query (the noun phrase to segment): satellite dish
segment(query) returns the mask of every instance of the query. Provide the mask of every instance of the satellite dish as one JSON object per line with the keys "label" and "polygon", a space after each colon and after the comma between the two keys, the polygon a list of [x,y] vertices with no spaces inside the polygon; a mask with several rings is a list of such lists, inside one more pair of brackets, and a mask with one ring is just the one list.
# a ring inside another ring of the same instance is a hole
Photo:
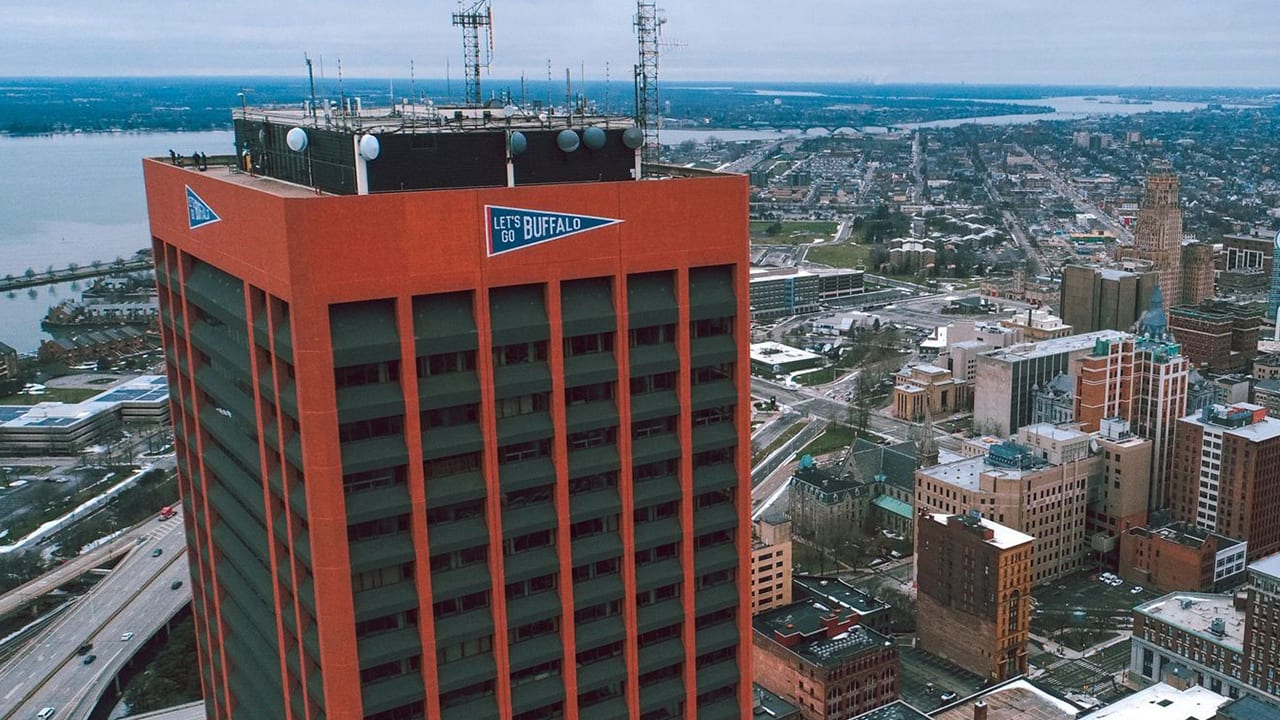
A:
{"label": "satellite dish", "polygon": [[366,134],[361,136],[358,145],[360,154],[365,160],[370,161],[378,157],[380,150],[380,144],[376,136]]}
{"label": "satellite dish", "polygon": [[265,144],[266,136],[265,127],[259,129],[257,136],[259,144]]}
{"label": "satellite dish", "polygon": [[556,141],[559,148],[566,153],[571,153],[577,150],[580,144],[578,134],[572,130],[566,129],[559,132]]}
{"label": "satellite dish", "polygon": [[644,133],[640,128],[636,127],[627,128],[623,133],[623,142],[626,147],[633,150],[640,148],[644,143]]}
{"label": "satellite dish", "polygon": [[306,149],[308,145],[308,137],[306,133],[302,128],[294,127],[287,132],[286,137],[286,141],[289,148],[296,152],[300,152]]}
{"label": "satellite dish", "polygon": [[518,114],[519,109],[516,105],[512,104],[508,104],[503,107],[504,117],[512,117]]}
{"label": "satellite dish", "polygon": [[602,148],[606,141],[606,134],[601,128],[592,126],[585,129],[582,136],[583,142],[589,150],[598,150]]}
{"label": "satellite dish", "polygon": [[527,149],[528,142],[526,136],[521,132],[515,131],[510,134],[508,142],[509,151],[512,156],[517,156],[523,154]]}

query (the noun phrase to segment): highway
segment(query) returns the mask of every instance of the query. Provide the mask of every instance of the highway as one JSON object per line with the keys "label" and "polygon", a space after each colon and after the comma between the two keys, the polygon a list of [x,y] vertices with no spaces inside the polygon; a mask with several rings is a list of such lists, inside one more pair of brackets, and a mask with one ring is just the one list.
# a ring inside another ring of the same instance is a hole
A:
{"label": "highway", "polygon": [[[0,720],[26,720],[45,707],[55,707],[57,720],[84,719],[122,667],[152,635],[161,629],[190,599],[189,576],[184,535],[179,517],[165,522],[156,522],[143,533],[130,533],[130,538],[144,537],[110,574],[76,603],[75,607],[30,641],[26,648],[0,668]],[[84,642],[92,642],[95,661],[87,665],[75,650]],[[180,589],[171,589],[172,582],[180,580],[184,583]],[[128,640],[121,640],[126,633],[135,634]],[[162,554],[152,555],[158,547]]]}
{"label": "highway", "polygon": [[1066,181],[1055,171],[1049,169],[1033,154],[1028,152],[1020,145],[1015,145],[1016,150],[1030,158],[1037,171],[1048,180],[1055,190],[1062,196],[1072,202],[1079,211],[1095,215],[1097,219],[1111,230],[1122,243],[1131,245],[1133,241],[1133,234],[1129,229],[1096,206],[1088,201],[1080,191]]}

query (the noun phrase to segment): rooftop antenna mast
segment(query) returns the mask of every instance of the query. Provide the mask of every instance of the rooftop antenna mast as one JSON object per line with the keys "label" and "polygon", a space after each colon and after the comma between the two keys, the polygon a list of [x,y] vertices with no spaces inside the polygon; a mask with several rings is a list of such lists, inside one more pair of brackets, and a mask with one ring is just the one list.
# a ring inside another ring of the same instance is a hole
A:
{"label": "rooftop antenna mast", "polygon": [[[492,12],[489,0],[479,0],[468,5],[460,0],[458,11],[452,14],[452,25],[463,28],[463,43],[465,70],[465,103],[477,106],[483,104],[480,83],[480,69],[490,67],[493,51]],[[486,36],[485,49],[482,60],[480,32],[483,27]]]}
{"label": "rooftop antenna mast", "polygon": [[638,62],[635,66],[636,123],[644,133],[644,143],[642,151],[642,161],[646,163],[658,162],[659,156],[659,129],[661,112],[658,91],[659,54],[661,27],[666,22],[653,0],[637,0],[637,12],[633,21],[639,45]]}

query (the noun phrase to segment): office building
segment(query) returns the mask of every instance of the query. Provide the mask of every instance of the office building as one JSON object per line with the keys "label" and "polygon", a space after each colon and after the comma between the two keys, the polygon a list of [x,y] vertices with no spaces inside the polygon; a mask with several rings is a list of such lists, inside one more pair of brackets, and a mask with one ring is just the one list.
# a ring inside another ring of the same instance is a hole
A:
{"label": "office building", "polygon": [[[756,616],[753,621],[753,647],[756,683],[798,707],[804,720],[842,720],[892,702],[898,698],[900,677],[897,645],[887,633],[887,605],[863,593],[843,592],[811,596]],[[872,618],[884,617],[880,623]]]}
{"label": "office building", "polygon": [[1129,677],[1140,686],[1145,686],[1171,675],[1183,678],[1233,699],[1254,698],[1274,708],[1280,705],[1280,679],[1277,675],[1280,635],[1275,618],[1280,609],[1280,555],[1272,555],[1247,566],[1246,592],[1233,595],[1182,592],[1170,594],[1135,607]]}
{"label": "office building", "polygon": [[1139,320],[1142,310],[1149,306],[1151,294],[1160,283],[1160,274],[1147,263],[1130,263],[1126,265],[1101,267],[1078,265],[1064,266],[1060,289],[1060,310],[1063,321],[1078,333],[1108,329],[1117,330],[1131,330]]}
{"label": "office building", "polygon": [[1172,523],[1160,528],[1132,527],[1120,536],[1119,576],[1132,583],[1164,592],[1188,591],[1203,592],[1222,592],[1241,583],[1244,579],[1247,544],[1239,540],[1201,529],[1190,523]]}
{"label": "office building", "polygon": [[1115,568],[1122,555],[1121,536],[1131,528],[1145,526],[1148,520],[1149,499],[1152,474],[1153,442],[1131,432],[1129,423],[1120,417],[1102,420],[1100,429],[1092,435],[1097,447],[1095,454],[1102,457],[1101,474],[1089,477],[1086,529],[1092,551],[1097,554],[1100,564]]}
{"label": "office building", "polygon": [[1280,464],[1280,419],[1268,417],[1264,407],[1245,403],[1229,406],[1213,405],[1196,415],[1190,415],[1178,421],[1175,442],[1175,456],[1170,484],[1170,506],[1174,519],[1192,523],[1200,528],[1248,542],[1248,558],[1254,559],[1280,552]]}
{"label": "office building", "polygon": [[1268,318],[1276,327],[1275,338],[1280,340],[1280,233],[1277,233],[1274,239],[1274,246],[1272,252],[1273,261],[1270,277],[1270,290],[1268,298]]}
{"label": "office building", "polygon": [[1090,434],[1041,424],[1021,429],[1016,439],[990,446],[986,455],[916,470],[915,511],[956,515],[975,510],[988,520],[1035,537],[1031,561],[1031,583],[1042,584],[1082,569],[1088,548],[1085,522],[1091,478],[1103,476],[1103,457],[1090,452]]}
{"label": "office building", "polygon": [[1061,373],[1070,374],[1075,360],[1090,353],[1098,340],[1109,340],[1125,337],[1126,333],[1114,330],[1100,331],[1033,343],[1024,343],[989,351],[978,355],[974,372],[973,404],[974,408],[974,428],[982,433],[1007,436],[1033,421],[1035,389],[1046,385]]}
{"label": "office building", "polygon": [[815,270],[791,268],[773,268],[753,267],[750,271],[750,296],[751,318],[760,320],[816,312],[826,305],[864,292],[864,271],[855,269]]}
{"label": "office building", "polygon": [[751,570],[751,604],[750,611],[752,615],[792,602],[792,551],[791,522],[783,513],[770,512],[754,521],[752,529]]}
{"label": "office building", "polygon": [[[1098,431],[1107,418],[1123,418],[1134,433],[1151,441],[1151,476],[1149,505],[1155,509],[1166,505],[1166,485],[1173,457],[1173,442],[1177,421],[1186,414],[1190,366],[1179,345],[1168,339],[1158,318],[1164,317],[1153,310],[1146,315],[1153,323],[1145,324],[1143,335],[1097,340],[1091,352],[1078,358],[1072,371],[1076,377],[1075,421],[1086,431]],[[1159,293],[1154,293],[1153,306],[1158,299]]]}
{"label": "office building", "polygon": [[1183,351],[1195,366],[1221,372],[1248,371],[1256,355],[1262,320],[1262,310],[1252,305],[1210,300],[1195,306],[1174,307],[1168,312],[1169,333],[1183,346]]}
{"label": "office building", "polygon": [[1149,261],[1159,274],[1159,281],[1165,297],[1171,303],[1178,301],[1183,297],[1182,243],[1183,237],[1182,214],[1179,196],[1179,176],[1170,172],[1147,175],[1143,199],[1139,208],[1132,252],[1140,259]]}
{"label": "office building", "polygon": [[336,111],[237,110],[234,160],[198,169],[156,159],[144,163],[191,569],[193,610],[207,717],[211,720],[358,720],[684,717],[742,718],[752,707],[749,604],[747,280],[747,178],[703,173],[643,178],[631,120],[575,115],[554,125],[518,110],[398,105],[391,111],[361,108]]}
{"label": "office building", "polygon": [[784,375],[803,370],[823,366],[826,362],[824,356],[772,341],[750,344],[749,351],[751,372],[757,375],[768,377]]}
{"label": "office building", "polygon": [[0,406],[0,455],[39,457],[79,455],[94,445],[105,442],[129,423],[161,425],[169,418],[169,391],[166,378],[161,376],[139,376],[78,403],[40,402],[33,405]]}
{"label": "office building", "polygon": [[1220,718],[1219,709],[1231,702],[1229,698],[1197,685],[1183,688],[1159,683],[1097,710],[1088,715],[1089,720],[1216,720]]}
{"label": "office building", "polygon": [[996,682],[1027,673],[1027,646],[1030,624],[1031,555],[1034,537],[983,518],[976,509],[965,513],[952,515],[933,513],[917,522],[916,552],[918,596],[917,630],[921,648],[982,677]]}
{"label": "office building", "polygon": [[1215,293],[1215,276],[1216,272],[1213,246],[1206,243],[1192,242],[1182,246],[1182,264],[1183,270],[1181,304],[1196,305],[1205,300],[1213,298]]}

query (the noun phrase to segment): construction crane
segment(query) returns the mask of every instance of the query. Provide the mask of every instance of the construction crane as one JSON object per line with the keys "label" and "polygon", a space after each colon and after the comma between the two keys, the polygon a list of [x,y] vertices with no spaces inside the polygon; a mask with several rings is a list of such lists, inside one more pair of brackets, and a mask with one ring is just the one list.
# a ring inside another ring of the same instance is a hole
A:
{"label": "construction crane", "polygon": [[644,143],[642,151],[642,161],[648,163],[657,162],[659,158],[659,131],[661,112],[658,91],[659,54],[661,27],[665,22],[653,0],[637,0],[637,12],[634,18],[634,25],[638,40],[639,51],[638,62],[635,66],[636,123],[644,133]]}
{"label": "construction crane", "polygon": [[[458,11],[452,14],[452,25],[462,28],[463,34],[465,93],[465,102],[470,105],[480,106],[483,102],[480,83],[480,72],[482,67],[488,68],[491,62],[493,53],[492,11],[489,0],[479,0],[466,7],[463,0],[459,0]],[[485,33],[484,54],[482,62],[480,32],[482,27]]]}

